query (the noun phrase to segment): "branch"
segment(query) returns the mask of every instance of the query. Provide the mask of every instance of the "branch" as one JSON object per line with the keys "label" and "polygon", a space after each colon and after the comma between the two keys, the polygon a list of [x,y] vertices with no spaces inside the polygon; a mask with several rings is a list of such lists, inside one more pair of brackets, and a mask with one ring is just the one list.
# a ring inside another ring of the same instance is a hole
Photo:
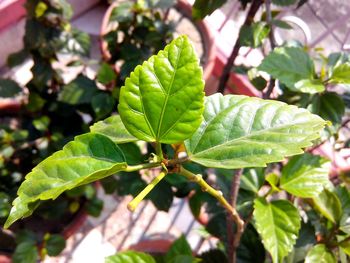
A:
{"label": "branch", "polygon": [[[181,166],[180,167],[179,175],[180,174],[184,176],[190,180],[195,182],[200,186],[202,190],[208,193],[218,200],[221,205],[229,212],[231,218],[236,224],[237,228],[235,237],[233,241],[233,244],[237,247],[234,247],[234,250],[238,247],[240,240],[242,234],[244,230],[244,222],[240,217],[238,213],[234,207],[229,204],[229,203],[224,197],[221,191],[219,191],[210,186],[202,177],[202,175],[198,174],[194,174]],[[233,262],[235,262],[235,258],[234,257]],[[239,177],[241,176],[237,176],[235,177]]]}
{"label": "branch", "polygon": [[[227,61],[227,62],[224,67],[222,74],[220,78],[218,87],[217,92],[224,93],[225,88],[230,75],[231,69],[238,54],[241,47],[240,41],[240,37],[238,36],[230,56]],[[252,4],[251,4],[245,20],[242,26],[247,26],[251,25],[257,12],[259,8],[262,4],[264,0],[253,0]]]}

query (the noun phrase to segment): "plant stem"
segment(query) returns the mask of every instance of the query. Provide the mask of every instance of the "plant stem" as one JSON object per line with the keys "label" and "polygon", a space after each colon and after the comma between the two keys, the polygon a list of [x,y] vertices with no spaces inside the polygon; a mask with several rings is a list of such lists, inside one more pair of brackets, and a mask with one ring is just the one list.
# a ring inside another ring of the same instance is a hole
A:
{"label": "plant stem", "polygon": [[167,173],[168,172],[164,170],[162,171],[161,171],[159,175],[152,180],[135,198],[127,205],[127,208],[131,211],[135,211],[138,205],[155,186],[164,178]]}
{"label": "plant stem", "polygon": [[[234,207],[229,204],[229,203],[224,197],[221,191],[219,191],[210,186],[202,177],[202,175],[198,174],[197,175],[187,170],[181,166],[180,167],[179,175],[180,174],[184,176],[190,180],[195,182],[201,187],[202,191],[208,192],[211,195],[218,200],[221,205],[229,212],[231,219],[235,222],[237,227],[236,234],[234,239],[233,244],[236,245],[235,249],[238,247],[241,235],[242,235],[244,228],[244,222],[240,217],[238,213]],[[236,261],[235,257],[232,262],[236,262]]]}
{"label": "plant stem", "polygon": [[161,162],[155,162],[153,163],[148,163],[142,164],[131,166],[128,165],[126,169],[122,171],[129,172],[137,171],[139,170],[146,169],[159,167],[161,166]]}
{"label": "plant stem", "polygon": [[[227,61],[227,62],[224,67],[222,74],[219,81],[219,85],[217,91],[217,92],[224,93],[225,87],[230,75],[231,69],[238,54],[241,46],[240,41],[240,37],[238,36],[230,56]],[[263,2],[262,0],[253,0],[252,4],[251,4],[245,20],[243,24],[243,26],[247,26],[251,25],[254,19],[254,17],[257,12],[259,8]]]}
{"label": "plant stem", "polygon": [[156,154],[160,159],[161,162],[164,158],[163,155],[162,146],[160,142],[156,142],[155,145]]}

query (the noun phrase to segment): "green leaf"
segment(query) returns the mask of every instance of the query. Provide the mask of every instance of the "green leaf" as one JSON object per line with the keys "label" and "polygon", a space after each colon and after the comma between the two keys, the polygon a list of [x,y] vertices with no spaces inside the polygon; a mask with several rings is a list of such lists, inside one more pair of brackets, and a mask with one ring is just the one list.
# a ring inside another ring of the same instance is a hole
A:
{"label": "green leaf", "polygon": [[157,55],[153,56],[141,66],[137,66],[128,79],[126,79],[125,86],[121,88],[120,95],[119,112],[124,125],[131,134],[140,139],[147,141],[156,141],[164,143],[175,143],[183,141],[192,135],[199,126],[202,119],[204,93],[203,92],[204,83],[202,79],[202,71],[193,48],[186,36],[180,36],[165,47],[164,51],[160,51]]}
{"label": "green leaf", "polygon": [[194,19],[202,19],[206,16],[209,15],[219,8],[227,2],[227,0],[196,0],[192,8],[192,15]]}
{"label": "green leaf", "polygon": [[347,63],[341,64],[335,67],[330,78],[330,82],[332,83],[341,84],[350,84],[350,64],[348,61]]}
{"label": "green leaf", "polygon": [[173,258],[174,258],[178,255],[185,255],[192,256],[192,252],[191,248],[186,239],[184,235],[183,235],[175,241],[174,242],[171,246],[165,257],[165,261],[167,262],[171,262]]}
{"label": "green leaf", "polygon": [[112,111],[114,107],[114,99],[109,95],[105,93],[98,93],[97,95],[92,98],[92,102],[91,104],[93,109],[95,113],[97,118],[101,118],[106,116],[110,114]]}
{"label": "green leaf", "polygon": [[27,175],[25,180],[20,187],[18,191],[18,197],[14,200],[10,215],[5,224],[6,228],[19,219],[31,215],[36,202],[40,200],[55,199],[63,192],[84,184],[92,182],[123,170],[127,167],[123,153],[116,144],[106,137],[99,134],[89,133],[83,135],[77,136],[74,141],[68,143],[62,150],[55,153],[43,161],[38,165]]}
{"label": "green leaf", "polygon": [[296,90],[295,84],[299,81],[309,79],[313,79],[314,70],[314,66],[313,62],[309,56],[302,48],[290,47],[282,47],[280,48],[276,48],[265,57],[258,69],[265,72],[269,74],[274,78],[279,80],[290,88]]}
{"label": "green leaf", "polygon": [[75,55],[88,56],[90,52],[90,35],[85,32],[79,30],[75,28],[72,28],[72,30],[68,32],[64,32],[61,36],[61,38],[63,49],[59,52],[71,54]]}
{"label": "green leaf", "polygon": [[10,196],[5,192],[0,192],[0,218],[2,218],[7,217],[10,212],[11,207],[10,202]]}
{"label": "green leaf", "polygon": [[267,173],[265,180],[266,178],[266,180],[270,185],[273,190],[274,191],[275,191],[279,192],[280,190],[278,186],[279,184],[280,178],[277,174],[273,173],[269,173],[268,175]]}
{"label": "green leaf", "polygon": [[276,19],[274,19],[271,21],[272,25],[273,25],[280,28],[285,29],[293,29],[293,27],[287,22],[282,20]]}
{"label": "green leaf", "polygon": [[[211,249],[209,250],[208,250],[199,255],[199,256],[202,261],[199,262],[204,263],[218,263],[216,262],[224,263],[228,263],[228,260],[225,254],[222,250],[218,249]],[[241,261],[237,261],[239,262],[241,263]]]}
{"label": "green leaf", "polygon": [[258,22],[248,26],[244,25],[242,26],[239,34],[239,38],[241,45],[256,48],[262,45],[263,41],[268,35],[270,30],[268,26],[266,26],[266,24],[262,22]]}
{"label": "green leaf", "polygon": [[114,115],[110,117],[109,117],[104,120],[100,121],[96,123],[90,127],[90,131],[94,133],[98,133],[103,135],[107,137],[115,143],[118,144],[137,141],[138,139],[131,135],[126,129],[119,115]]}
{"label": "green leaf", "polygon": [[124,2],[118,3],[118,4],[112,11],[109,22],[115,22],[113,21],[120,22],[131,22],[133,18],[133,15],[132,8],[134,4],[135,3],[131,2],[127,1],[128,2]]}
{"label": "green leaf", "polygon": [[150,199],[158,210],[164,211],[168,212],[172,204],[173,200],[173,192],[171,186],[167,181],[163,180],[161,180],[153,190],[149,193],[147,198]]}
{"label": "green leaf", "polygon": [[298,211],[288,200],[276,200],[269,203],[263,198],[257,198],[254,203],[254,218],[256,222],[256,226],[257,230],[261,236],[265,247],[270,253],[274,263],[279,262],[292,250],[297,238],[298,233],[301,225]]}
{"label": "green leaf", "polygon": [[45,116],[40,116],[42,117],[33,120],[33,125],[37,130],[41,131],[45,131],[47,130],[50,123],[50,121],[49,117]]}
{"label": "green leaf", "polygon": [[342,118],[345,112],[345,104],[343,98],[336,93],[334,92],[326,92],[324,93],[315,95],[315,97],[313,98],[311,106],[309,106],[310,110],[312,113],[317,114],[326,120],[331,121],[333,125],[341,124]]}
{"label": "green leaf", "polygon": [[12,98],[19,94],[22,90],[20,86],[14,81],[10,79],[1,79],[0,77],[0,98]]}
{"label": "green leaf", "polygon": [[325,89],[325,87],[321,80],[317,79],[303,79],[305,80],[301,80],[295,83],[293,88],[289,88],[292,90],[298,92],[307,93],[311,94],[320,93],[324,91]]}
{"label": "green leaf", "polygon": [[29,55],[29,52],[25,49],[22,50],[15,53],[10,54],[7,59],[7,65],[12,68],[21,64],[26,60]]}
{"label": "green leaf", "polygon": [[105,261],[105,263],[156,263],[156,262],[152,256],[145,253],[133,251],[126,251],[124,252],[120,252],[115,255],[107,257]]}
{"label": "green leaf", "polygon": [[97,87],[94,81],[93,81],[85,76],[81,75],[78,76],[78,77],[68,84],[64,86],[58,97],[58,100],[72,105],[77,105],[86,103],[90,103],[98,91]]}
{"label": "green leaf", "polygon": [[103,62],[98,72],[96,77],[98,82],[102,83],[103,84],[107,84],[111,82],[116,79],[116,74],[112,67],[108,64]]}
{"label": "green leaf", "polygon": [[248,191],[253,191],[251,192],[257,193],[264,182],[264,169],[258,168],[254,169],[245,169],[242,175],[241,180],[240,188],[244,189]]}
{"label": "green leaf", "polygon": [[87,202],[86,209],[88,214],[94,217],[96,217],[100,216],[101,212],[103,208],[104,203],[103,202],[101,199],[95,197]]}
{"label": "green leaf", "polygon": [[305,259],[305,263],[316,263],[314,262],[321,263],[336,263],[337,261],[333,253],[329,250],[328,250],[324,244],[319,244],[315,246],[307,253],[307,255]]}
{"label": "green leaf", "polygon": [[25,241],[27,242],[23,242],[18,245],[17,246],[14,253],[12,257],[12,262],[15,263],[36,263],[38,260],[39,256],[37,247],[35,243],[31,241]]}
{"label": "green leaf", "polygon": [[317,156],[310,154],[306,153],[302,155],[296,156],[290,159],[287,165],[283,167],[282,172],[280,183],[280,187],[290,193],[296,196],[304,198],[309,198],[314,197],[320,194],[325,186],[329,183],[328,176],[330,168],[330,161],[327,160],[319,156]]}
{"label": "green leaf", "polygon": [[313,198],[313,203],[316,209],[325,217],[332,222],[335,223],[339,221],[342,215],[342,210],[341,203],[337,195],[330,191],[326,189],[324,189],[319,195]]}
{"label": "green leaf", "polygon": [[269,163],[283,160],[284,157],[299,154],[303,152],[302,148],[312,145],[311,141],[319,137],[319,133],[323,129],[326,122],[316,115],[311,114],[307,110],[299,108],[276,101],[264,100],[257,98],[242,96],[216,94],[206,98],[204,116],[204,120],[199,128],[191,138],[185,141],[186,147],[190,160],[208,167],[233,169],[237,168],[254,167],[262,167]]}
{"label": "green leaf", "polygon": [[296,0],[272,0],[272,3],[276,5],[283,6],[287,6],[292,5],[296,3]]}
{"label": "green leaf", "polygon": [[45,247],[49,256],[56,256],[60,254],[62,252],[66,245],[66,241],[65,241],[64,237],[58,234],[49,234],[47,237],[45,245]]}

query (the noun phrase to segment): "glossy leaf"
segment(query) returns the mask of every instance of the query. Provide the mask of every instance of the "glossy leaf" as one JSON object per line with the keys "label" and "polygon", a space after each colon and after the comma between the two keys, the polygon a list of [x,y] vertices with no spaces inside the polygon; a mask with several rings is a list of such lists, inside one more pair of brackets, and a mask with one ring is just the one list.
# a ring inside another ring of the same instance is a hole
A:
{"label": "glossy leaf", "polygon": [[166,262],[171,262],[172,259],[179,255],[183,255],[192,256],[192,252],[191,248],[186,239],[183,235],[175,241],[174,242],[171,246],[165,257]]}
{"label": "glossy leaf", "polygon": [[203,19],[205,16],[209,15],[219,8],[227,2],[227,0],[196,0],[192,8],[192,14],[193,18],[198,19]]}
{"label": "glossy leaf", "polygon": [[137,141],[138,139],[131,135],[126,129],[119,115],[114,115],[110,117],[109,117],[102,121],[100,121],[96,123],[90,127],[90,131],[94,133],[98,133],[104,135],[117,144],[125,143],[130,142]]}
{"label": "glossy leaf", "polygon": [[137,66],[128,79],[126,79],[125,86],[121,88],[120,96],[119,111],[121,118],[127,129],[131,134],[140,139],[147,141],[156,141],[164,143],[175,143],[183,141],[192,135],[198,127],[202,119],[203,103],[204,95],[203,91],[204,83],[202,79],[202,72],[197,57],[193,48],[186,36],[181,36],[174,40],[161,51],[140,66]]}
{"label": "glossy leaf", "polygon": [[123,251],[125,252],[120,252],[115,255],[107,257],[105,261],[105,263],[156,263],[156,262],[152,256],[145,253],[133,251]]}
{"label": "glossy leaf", "polygon": [[257,198],[254,203],[254,217],[257,230],[261,236],[265,247],[270,253],[274,263],[280,262],[292,249],[296,241],[301,224],[300,223],[300,217],[297,209],[287,200],[279,200],[269,203],[263,198]]}
{"label": "glossy leaf", "polygon": [[327,248],[324,244],[319,244],[315,246],[314,246],[308,253],[305,259],[305,263],[316,263],[314,262],[321,263],[336,263],[337,261],[333,253],[329,250]]}
{"label": "glossy leaf", "polygon": [[283,160],[284,157],[299,154],[303,152],[302,148],[312,145],[311,141],[319,137],[320,131],[324,128],[325,122],[320,117],[311,114],[306,110],[275,101],[264,100],[250,97],[229,95],[224,96],[217,94],[207,98],[205,105],[204,120],[199,128],[191,138],[185,141],[186,148],[190,159],[195,162],[210,167],[231,169],[249,167],[262,167],[269,163]]}
{"label": "glossy leaf", "polygon": [[323,92],[325,89],[325,87],[321,80],[317,79],[304,79],[299,81],[294,84],[294,88],[291,89],[298,92],[313,94]]}
{"label": "glossy leaf", "polygon": [[38,250],[36,244],[32,241],[26,241],[17,245],[17,246],[12,257],[12,262],[15,263],[24,263],[22,262],[31,263],[35,263],[38,261],[39,253],[38,255]]}
{"label": "glossy leaf", "polygon": [[12,223],[21,218],[32,214],[35,204],[40,200],[55,199],[63,192],[84,184],[89,183],[113,174],[126,168],[125,158],[118,146],[105,136],[98,134],[89,133],[76,137],[74,141],[68,143],[62,150],[55,153],[43,161],[38,165],[27,175],[25,180],[20,187],[18,191],[18,197],[14,200],[10,215],[6,222],[5,227],[9,227]]}
{"label": "glossy leaf", "polygon": [[342,208],[341,203],[339,199],[336,194],[326,189],[324,189],[321,193],[313,198],[313,203],[316,209],[325,217],[332,222],[335,223],[339,221],[342,215]]}
{"label": "glossy leaf", "polygon": [[310,154],[305,154],[296,156],[289,160],[288,164],[283,167],[280,183],[280,187],[290,193],[296,196],[304,198],[309,198],[314,197],[321,193],[324,187],[329,183],[328,176],[330,168],[330,161],[318,156]]}
{"label": "glossy leaf", "polygon": [[260,169],[256,168],[258,169],[245,169],[242,175],[241,180],[240,188],[257,193],[264,182],[264,171],[261,167]]}
{"label": "glossy leaf", "polygon": [[258,69],[262,71],[266,72],[286,85],[291,89],[298,90],[295,84],[302,80],[309,80],[313,79],[314,70],[314,66],[313,62],[309,56],[302,48],[290,47],[283,47],[281,48],[276,48],[265,57]]}
{"label": "glossy leaf", "polygon": [[330,78],[330,82],[332,83],[345,84],[350,84],[350,63],[345,63],[339,65],[334,68],[332,74]]}
{"label": "glossy leaf", "polygon": [[0,98],[10,98],[14,97],[19,94],[22,90],[20,86],[14,81],[10,79],[4,79],[0,78]]}

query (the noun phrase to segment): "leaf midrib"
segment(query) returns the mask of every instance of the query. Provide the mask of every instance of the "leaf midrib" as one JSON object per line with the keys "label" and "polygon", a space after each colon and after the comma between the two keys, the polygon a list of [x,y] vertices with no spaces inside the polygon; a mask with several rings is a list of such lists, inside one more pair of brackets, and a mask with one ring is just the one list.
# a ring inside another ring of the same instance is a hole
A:
{"label": "leaf midrib", "polygon": [[[174,71],[173,72],[172,79],[171,79],[168,91],[165,95],[165,99],[163,104],[159,122],[158,125],[157,131],[157,135],[156,140],[159,141],[160,141],[161,138],[160,137],[161,128],[163,121],[164,116],[166,107],[170,96],[171,90],[172,90],[175,77],[178,65],[179,60],[182,52],[184,43],[182,41],[181,47],[179,47],[179,51],[177,55],[175,67],[170,63],[169,54],[170,51],[168,49],[167,53],[169,64],[173,67]],[[162,86],[161,83],[160,85]]]}
{"label": "leaf midrib", "polygon": [[[286,127],[298,124],[298,125],[303,123],[291,123],[293,124],[288,124],[272,128],[273,129],[268,129],[257,131],[257,132],[242,136],[243,137],[236,138],[232,140],[224,142],[225,143],[219,144],[214,146],[203,150],[198,152],[193,152],[192,155],[194,156],[197,154],[205,152],[214,150],[216,148],[231,144],[232,142],[249,138],[249,137],[258,135],[269,131],[273,131],[277,129],[286,128]],[[305,137],[306,137],[313,134],[307,134],[309,135],[305,135]],[[289,134],[282,133],[280,134],[287,135]],[[315,120],[314,124],[318,124]],[[312,125],[310,124],[312,123],[308,122],[309,125]],[[277,141],[272,143],[276,143],[277,145]],[[262,141],[258,141],[256,142],[260,142]]]}

